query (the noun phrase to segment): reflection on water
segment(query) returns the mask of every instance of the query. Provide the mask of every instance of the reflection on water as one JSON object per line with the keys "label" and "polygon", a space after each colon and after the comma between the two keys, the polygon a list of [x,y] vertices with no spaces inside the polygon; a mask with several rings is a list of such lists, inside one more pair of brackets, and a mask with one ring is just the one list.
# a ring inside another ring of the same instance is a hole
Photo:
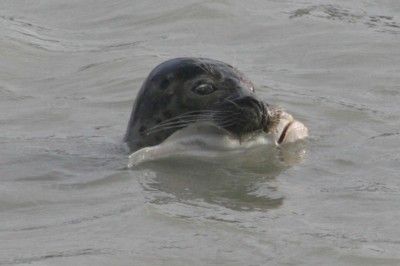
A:
{"label": "reflection on water", "polygon": [[199,201],[222,206],[234,210],[242,211],[265,210],[278,207],[282,205],[284,198],[280,193],[275,181],[276,177],[283,171],[294,164],[298,163],[304,158],[305,152],[304,142],[299,142],[277,147],[270,144],[244,149],[234,152],[221,153],[217,156],[207,156],[207,150],[200,155],[195,153],[182,155],[170,153],[162,157],[143,162],[132,168],[149,173],[142,175],[141,183],[152,196],[151,203],[162,204],[173,202],[182,202],[194,204]]}
{"label": "reflection on water", "polygon": [[250,174],[243,170],[235,169],[228,169],[221,165],[210,162],[191,160],[176,162],[167,160],[163,162],[149,163],[146,166],[156,175],[152,178],[141,180],[144,187],[167,193],[168,195],[162,194],[151,201],[159,204],[175,201],[186,202],[196,200],[204,201],[208,203],[221,205],[227,208],[238,210],[248,210],[276,208],[282,204],[283,197],[279,195],[275,186],[271,181],[278,175],[281,170],[277,169],[268,174],[264,175],[254,173]]}

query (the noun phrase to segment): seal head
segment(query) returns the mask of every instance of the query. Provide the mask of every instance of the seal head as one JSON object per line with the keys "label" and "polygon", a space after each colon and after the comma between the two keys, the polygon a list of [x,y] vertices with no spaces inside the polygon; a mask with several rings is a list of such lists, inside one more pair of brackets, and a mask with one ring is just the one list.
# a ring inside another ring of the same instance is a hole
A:
{"label": "seal head", "polygon": [[254,86],[244,75],[230,65],[217,60],[202,58],[176,58],[165,62],[157,66],[149,75],[143,84],[135,101],[126,134],[125,139],[131,151],[135,151],[143,147],[156,145],[160,143],[176,131],[196,122],[210,122],[225,129],[233,135],[240,137],[250,133],[265,130],[269,123],[268,106],[259,99],[254,92]]}

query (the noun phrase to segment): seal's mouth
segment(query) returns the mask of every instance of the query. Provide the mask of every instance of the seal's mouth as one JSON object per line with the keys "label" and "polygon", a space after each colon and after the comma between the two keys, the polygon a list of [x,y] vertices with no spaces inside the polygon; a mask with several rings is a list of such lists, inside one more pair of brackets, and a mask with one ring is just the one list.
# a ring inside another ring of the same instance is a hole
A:
{"label": "seal's mouth", "polygon": [[[241,138],[243,136],[260,132],[264,132],[271,135],[277,145],[294,142],[300,139],[305,139],[308,135],[308,129],[300,122],[296,120],[289,114],[276,107],[272,107],[265,103],[251,96],[244,97],[231,100],[227,98],[224,102],[221,110],[226,110],[228,118],[221,120],[224,122],[219,124],[219,125],[231,133]],[[226,125],[226,121],[230,121],[230,123]]]}

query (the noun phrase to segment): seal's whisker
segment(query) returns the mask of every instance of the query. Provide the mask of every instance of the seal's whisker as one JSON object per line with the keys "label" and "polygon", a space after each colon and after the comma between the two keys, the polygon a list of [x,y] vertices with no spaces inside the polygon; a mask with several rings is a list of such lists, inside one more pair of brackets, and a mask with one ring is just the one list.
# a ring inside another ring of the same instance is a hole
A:
{"label": "seal's whisker", "polygon": [[219,126],[224,128],[232,126],[236,124],[236,122],[234,121],[229,123],[219,125]]}
{"label": "seal's whisker", "polygon": [[209,112],[218,113],[223,113],[228,111],[222,110],[216,110],[208,109],[204,109],[202,110],[198,110],[186,112],[181,115],[189,114],[193,114]]}
{"label": "seal's whisker", "polygon": [[230,119],[238,119],[238,113],[232,113],[232,115],[215,116],[216,117],[214,117],[216,121],[222,121]]}
{"label": "seal's whisker", "polygon": [[233,112],[233,111],[229,114],[231,115],[222,115],[215,118],[224,119],[231,119],[231,118],[235,119],[239,119],[240,117],[240,112]]}
{"label": "seal's whisker", "polygon": [[181,128],[183,128],[187,126],[187,124],[180,124],[182,125],[177,125],[169,126],[161,128],[151,131],[147,132],[146,135],[150,135],[158,132],[170,129]]}
{"label": "seal's whisker", "polygon": [[238,114],[233,112],[223,112],[228,113],[234,114],[229,116],[225,114],[216,114],[210,115],[206,114],[202,115],[193,115],[179,116],[174,119],[170,119],[158,124],[146,131],[146,135],[152,134],[156,132],[173,128],[185,127],[191,123],[200,122],[214,122],[220,124],[237,120],[237,118],[233,115]]}
{"label": "seal's whisker", "polygon": [[147,135],[157,132],[173,128],[185,127],[190,124],[192,123],[199,122],[208,122],[213,121],[212,119],[204,118],[202,119],[194,119],[190,120],[178,121],[173,123],[165,124],[151,128],[147,131],[146,132]]}
{"label": "seal's whisker", "polygon": [[224,99],[230,103],[234,104],[232,105],[234,106],[240,110],[244,109],[243,108],[232,100],[228,99]]}
{"label": "seal's whisker", "polygon": [[232,95],[227,97],[223,100],[228,101],[234,101],[241,98],[239,97],[241,96],[236,95]]}
{"label": "seal's whisker", "polygon": [[[171,125],[155,129],[156,130],[149,130],[147,133],[147,135],[149,135],[157,132],[166,130],[170,129],[179,128],[183,128],[187,126],[192,123],[197,122],[203,122],[203,121],[196,120],[194,121],[186,122],[182,123],[178,123],[174,125]],[[204,120],[204,122],[206,122],[211,121],[209,120]]]}
{"label": "seal's whisker", "polygon": [[224,123],[230,121],[237,121],[238,119],[239,118],[235,115],[230,115],[232,116],[228,116],[220,117],[216,118],[214,121],[219,124],[222,123]]}
{"label": "seal's whisker", "polygon": [[225,111],[215,111],[212,110],[198,114],[187,114],[190,113],[195,113],[193,112],[189,112],[182,115],[176,116],[172,118],[166,120],[158,124],[151,128],[152,129],[171,123],[175,123],[181,121],[179,120],[188,119],[192,119],[199,118],[197,119],[204,118],[208,118],[210,119],[217,118],[226,114],[230,113],[234,114],[233,112]]}
{"label": "seal's whisker", "polygon": [[[182,121],[165,125],[163,125],[159,127],[152,128],[146,131],[146,134],[150,134],[155,132],[164,130],[170,127],[173,127],[186,126],[192,123],[199,121],[200,120],[190,120],[188,121]],[[206,121],[210,121],[208,118],[207,120],[203,120]]]}
{"label": "seal's whisker", "polygon": [[217,124],[222,127],[226,127],[228,123],[229,124],[231,123],[233,124],[237,124],[237,120],[238,121],[236,118],[232,118],[230,119],[224,120]]}
{"label": "seal's whisker", "polygon": [[182,123],[192,121],[196,121],[202,119],[212,120],[212,116],[210,115],[204,115],[202,116],[192,116],[182,117],[172,120],[165,121],[160,123],[149,129],[150,130],[155,129],[159,127],[166,126],[177,123]]}
{"label": "seal's whisker", "polygon": [[198,111],[192,111],[184,113],[180,115],[176,116],[173,117],[163,121],[162,123],[171,121],[179,119],[188,117],[193,116],[193,117],[201,115],[211,115],[218,114],[229,113],[229,111],[210,110],[200,110]]}
{"label": "seal's whisker", "polygon": [[231,95],[225,98],[226,99],[234,100],[239,98],[239,96],[237,95]]}

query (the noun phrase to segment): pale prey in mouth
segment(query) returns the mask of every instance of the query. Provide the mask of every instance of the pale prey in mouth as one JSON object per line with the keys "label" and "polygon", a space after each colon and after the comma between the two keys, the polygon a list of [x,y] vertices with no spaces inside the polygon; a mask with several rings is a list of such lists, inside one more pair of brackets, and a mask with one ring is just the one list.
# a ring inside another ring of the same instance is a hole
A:
{"label": "pale prey in mouth", "polygon": [[308,135],[308,128],[304,124],[299,121],[294,119],[290,114],[277,108],[271,108],[272,110],[270,115],[272,120],[275,122],[272,122],[270,127],[265,130],[272,135],[274,140],[277,145],[294,142],[298,140],[305,139]]}

